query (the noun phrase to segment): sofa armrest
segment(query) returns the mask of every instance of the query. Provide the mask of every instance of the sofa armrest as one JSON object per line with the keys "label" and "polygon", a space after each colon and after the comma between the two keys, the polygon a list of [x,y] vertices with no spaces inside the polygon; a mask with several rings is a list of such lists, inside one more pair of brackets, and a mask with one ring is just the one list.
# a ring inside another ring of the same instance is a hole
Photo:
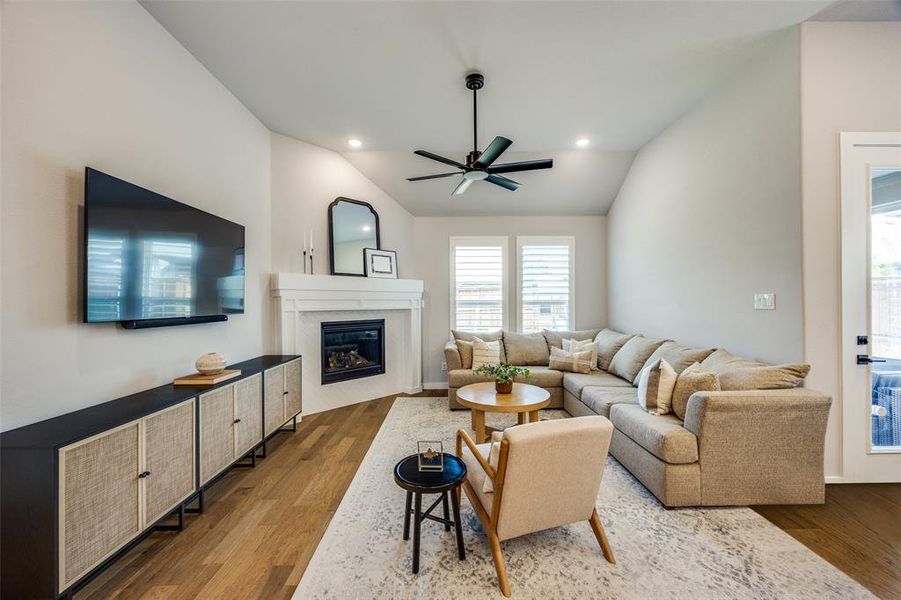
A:
{"label": "sofa armrest", "polygon": [[698,392],[688,400],[684,426],[697,436],[703,504],[707,505],[726,504],[791,504],[824,502],[824,445],[831,398],[813,390],[799,388],[780,390]]}
{"label": "sofa armrest", "polygon": [[445,360],[447,364],[447,371],[450,372],[450,371],[462,368],[462,360],[455,341],[452,340],[447,342],[444,349]]}

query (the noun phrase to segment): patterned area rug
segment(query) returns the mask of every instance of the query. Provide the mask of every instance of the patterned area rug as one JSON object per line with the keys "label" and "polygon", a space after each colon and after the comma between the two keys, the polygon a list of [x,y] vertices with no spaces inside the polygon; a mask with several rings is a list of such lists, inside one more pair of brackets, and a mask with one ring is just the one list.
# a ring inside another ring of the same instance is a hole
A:
{"label": "patterned area rug", "polygon": [[[513,598],[722,599],[841,599],[874,598],[867,590],[748,508],[666,509],[623,467],[611,458],[605,471],[597,506],[617,560],[616,566],[605,562],[587,521],[502,542]],[[456,429],[469,427],[468,411],[448,411],[446,398],[397,398],[331,522],[294,595],[294,599],[426,598],[431,599],[501,598],[487,540],[465,494],[461,505],[467,560],[457,560],[453,531],[445,532],[441,524],[427,520],[422,524],[420,574],[412,575],[412,542],[402,541],[404,493],[393,481],[392,468],[400,458],[415,452],[417,440],[442,440],[446,451],[453,452]],[[515,417],[487,415],[493,426],[515,425]],[[562,418],[562,411],[542,411],[542,418]]]}

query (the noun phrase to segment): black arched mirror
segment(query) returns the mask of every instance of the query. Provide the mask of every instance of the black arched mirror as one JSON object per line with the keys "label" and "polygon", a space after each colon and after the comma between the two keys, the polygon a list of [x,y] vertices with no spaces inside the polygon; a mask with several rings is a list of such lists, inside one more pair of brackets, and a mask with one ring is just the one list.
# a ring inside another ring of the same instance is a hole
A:
{"label": "black arched mirror", "polygon": [[329,229],[330,270],[332,275],[365,276],[364,265],[364,248],[380,248],[379,218],[372,206],[368,203],[343,197],[339,197],[330,204],[328,213]]}

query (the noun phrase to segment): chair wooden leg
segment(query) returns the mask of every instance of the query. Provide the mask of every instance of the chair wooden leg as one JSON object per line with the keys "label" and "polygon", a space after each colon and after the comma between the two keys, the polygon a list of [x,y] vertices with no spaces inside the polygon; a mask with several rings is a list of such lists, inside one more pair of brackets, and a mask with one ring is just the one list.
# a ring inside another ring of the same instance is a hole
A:
{"label": "chair wooden leg", "polygon": [[604,529],[596,509],[593,512],[589,522],[605,557],[607,561],[612,564],[616,564],[615,559]]}
{"label": "chair wooden leg", "polygon": [[509,583],[507,577],[506,569],[504,560],[497,535],[493,532],[489,530],[488,536],[495,565],[501,591],[505,597],[509,597],[511,594]]}

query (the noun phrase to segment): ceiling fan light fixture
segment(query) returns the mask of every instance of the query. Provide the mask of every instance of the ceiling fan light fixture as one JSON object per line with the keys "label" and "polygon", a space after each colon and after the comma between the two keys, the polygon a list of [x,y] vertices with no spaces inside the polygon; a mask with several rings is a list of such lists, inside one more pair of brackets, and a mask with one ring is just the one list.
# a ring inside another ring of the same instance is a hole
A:
{"label": "ceiling fan light fixture", "polygon": [[466,172],[462,175],[464,179],[473,181],[478,180],[482,180],[486,179],[489,175],[487,172],[478,170],[474,170]]}

